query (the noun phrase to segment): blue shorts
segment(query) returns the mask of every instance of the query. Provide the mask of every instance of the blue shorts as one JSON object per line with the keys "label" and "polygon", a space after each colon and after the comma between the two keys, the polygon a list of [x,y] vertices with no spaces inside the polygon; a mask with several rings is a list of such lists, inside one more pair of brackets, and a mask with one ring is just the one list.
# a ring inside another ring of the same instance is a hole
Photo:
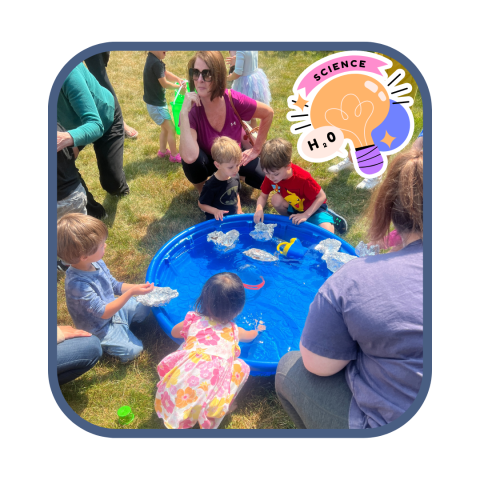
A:
{"label": "blue shorts", "polygon": [[171,117],[168,108],[168,106],[155,106],[148,104],[146,104],[148,112],[153,121],[158,125],[162,125],[162,123],[166,120],[171,120]]}
{"label": "blue shorts", "polygon": [[[306,220],[308,222],[314,224],[318,226],[322,223],[329,223],[334,224],[333,217],[328,213],[327,209],[320,207],[317,211]],[[304,213],[294,209],[290,204],[288,207],[288,214],[299,214]]]}

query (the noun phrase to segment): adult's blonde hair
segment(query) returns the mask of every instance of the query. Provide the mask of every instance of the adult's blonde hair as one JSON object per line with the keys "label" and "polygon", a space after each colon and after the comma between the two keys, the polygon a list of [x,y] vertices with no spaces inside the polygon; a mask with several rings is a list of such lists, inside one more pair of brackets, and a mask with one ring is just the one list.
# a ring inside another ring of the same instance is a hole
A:
{"label": "adult's blonde hair", "polygon": [[212,158],[220,164],[232,162],[230,161],[234,160],[238,166],[242,158],[242,152],[240,147],[236,141],[226,136],[222,136],[215,139],[211,149]]}
{"label": "adult's blonde hair", "polygon": [[65,262],[69,264],[75,264],[79,262],[83,256],[88,256],[94,254],[98,248],[108,237],[108,230],[103,222],[90,216],[78,213],[71,213],[65,215],[57,221],[57,256]]}
{"label": "adult's blonde hair", "polygon": [[215,98],[224,96],[227,83],[226,77],[227,79],[225,61],[220,51],[197,51],[187,64],[187,74],[189,77],[190,88],[193,92],[194,82],[193,76],[190,75],[189,70],[194,67],[195,61],[199,58],[205,62],[212,75],[211,87],[212,89],[210,99],[212,102]]}
{"label": "adult's blonde hair", "polygon": [[412,233],[419,233],[423,238],[423,148],[414,147],[398,156],[389,164],[385,178],[375,191],[370,203],[367,215],[370,223],[368,234],[370,241],[375,242],[382,240],[389,231],[392,222],[400,235]]}

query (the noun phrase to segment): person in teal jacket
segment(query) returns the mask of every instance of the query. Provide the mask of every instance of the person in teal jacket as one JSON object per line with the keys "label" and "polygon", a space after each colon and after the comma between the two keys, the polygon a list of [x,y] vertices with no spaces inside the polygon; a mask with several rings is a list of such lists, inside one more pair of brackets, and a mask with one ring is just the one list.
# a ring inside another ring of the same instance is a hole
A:
{"label": "person in teal jacket", "polygon": [[[120,109],[116,107],[113,95],[106,88],[102,87],[82,62],[75,67],[67,77],[60,91],[57,106],[57,121],[66,128],[67,132],[57,132],[57,152],[68,146],[76,147],[80,150],[88,144],[93,143],[100,175],[100,181],[102,188],[112,195],[127,195],[129,190],[123,169],[123,154],[124,134],[123,117]],[[96,202],[86,188],[87,192],[87,211],[90,215],[100,218],[106,215],[102,206]]]}

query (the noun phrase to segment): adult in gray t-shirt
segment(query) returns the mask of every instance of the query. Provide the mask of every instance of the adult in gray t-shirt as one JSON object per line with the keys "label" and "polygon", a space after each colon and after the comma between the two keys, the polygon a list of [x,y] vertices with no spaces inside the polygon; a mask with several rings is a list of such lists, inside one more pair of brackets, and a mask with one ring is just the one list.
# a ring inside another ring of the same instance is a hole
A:
{"label": "adult in gray t-shirt", "polygon": [[[378,427],[392,422],[409,408],[419,391],[423,374],[423,151],[408,151],[393,161],[376,197],[372,200],[373,218],[371,231],[377,239],[388,229],[391,219],[402,237],[404,248],[397,252],[352,260],[331,276],[320,289],[311,305],[302,335],[299,352],[290,352],[281,359],[276,374],[276,390],[282,404],[298,428],[348,428],[357,429]],[[398,190],[399,194],[396,198],[390,194]],[[393,212],[390,217],[384,212]]]}
{"label": "adult in gray t-shirt", "polygon": [[401,415],[411,404],[419,391],[423,370],[423,243],[418,239],[398,252],[353,260],[343,267],[322,286],[311,305],[301,339],[302,346],[315,354],[330,358],[350,361],[346,367],[346,381],[353,395],[350,406],[349,419],[349,428],[363,428],[380,426],[390,422]]}

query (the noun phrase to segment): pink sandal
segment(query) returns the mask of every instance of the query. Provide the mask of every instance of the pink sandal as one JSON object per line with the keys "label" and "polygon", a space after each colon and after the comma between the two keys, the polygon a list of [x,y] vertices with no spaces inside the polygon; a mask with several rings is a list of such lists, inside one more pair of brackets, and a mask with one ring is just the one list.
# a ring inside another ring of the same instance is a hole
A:
{"label": "pink sandal", "polygon": [[177,163],[181,163],[182,161],[181,157],[179,153],[178,152],[175,156],[171,155],[170,156],[170,162]]}
{"label": "pink sandal", "polygon": [[168,149],[167,148],[165,152],[161,152],[161,150],[160,149],[157,153],[157,156],[161,158],[168,156],[171,154],[171,151]]}

